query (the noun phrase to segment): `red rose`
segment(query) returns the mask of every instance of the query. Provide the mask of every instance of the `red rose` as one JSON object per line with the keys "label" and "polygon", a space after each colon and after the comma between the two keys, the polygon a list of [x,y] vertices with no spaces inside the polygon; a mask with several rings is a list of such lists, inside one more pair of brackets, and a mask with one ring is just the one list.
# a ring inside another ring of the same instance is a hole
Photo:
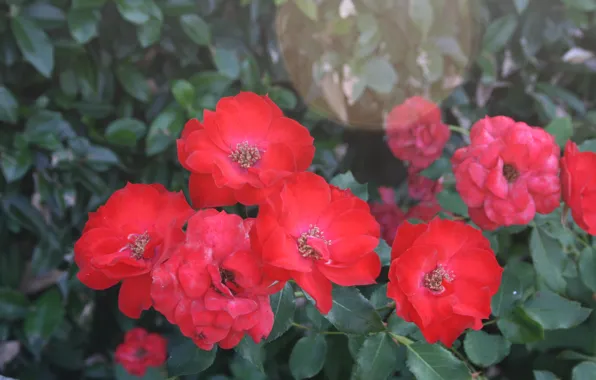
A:
{"label": "red rose", "polygon": [[397,228],[406,218],[405,214],[396,203],[393,189],[384,187],[378,189],[381,196],[381,202],[372,202],[369,204],[371,212],[379,224],[381,237],[390,245],[393,243]]}
{"label": "red rose", "polygon": [[233,205],[239,202],[245,205],[258,204],[275,183],[293,173],[307,170],[314,156],[313,139],[307,129],[295,121],[284,116],[281,110],[266,96],[261,96],[248,92],[243,92],[236,96],[223,98],[218,102],[215,112],[205,110],[203,124],[194,118],[186,124],[181,137],[177,142],[179,160],[183,167],[191,172],[189,191],[194,206],[201,208]]}
{"label": "red rose", "polygon": [[179,240],[183,237],[182,227],[190,215],[194,212],[187,202],[182,192],[176,193],[168,192],[162,185],[130,184],[113,193],[105,204],[95,212],[90,214],[81,237],[74,246],[75,261],[80,270],[77,276],[82,283],[95,290],[104,290],[122,281],[119,296],[119,309],[130,318],[138,318],[142,311],[151,308],[150,288],[151,282],[150,272],[159,260],[165,259],[164,241]]}
{"label": "red rose", "polygon": [[437,180],[433,180],[420,174],[421,170],[415,167],[410,166],[408,169],[408,176],[407,181],[408,189],[408,193],[411,198],[415,200],[427,202],[435,200],[438,193],[442,191],[443,188],[442,183],[442,179]]}
{"label": "red rose", "polygon": [[306,172],[297,174],[289,178],[281,190],[270,194],[260,209],[251,234],[251,241],[256,252],[260,253],[264,262],[272,267],[267,272],[274,275],[273,267],[277,269],[275,275],[282,281],[292,277],[299,286],[313,297],[319,310],[324,314],[328,313],[332,305],[331,291],[333,282],[341,286],[348,286],[373,284],[381,269],[380,259],[374,251],[379,242],[380,228],[372,215],[366,202],[353,195],[350,191],[342,190],[330,185],[321,177],[313,173]]}
{"label": "red rose", "polygon": [[148,367],[160,367],[166,361],[167,351],[167,340],[158,334],[152,333],[148,333],[144,328],[133,328],[125,334],[124,342],[119,345],[115,352],[115,361],[120,364],[132,375],[140,377],[144,376]]}
{"label": "red rose", "polygon": [[498,290],[501,280],[502,269],[498,263],[488,241],[479,230],[458,221],[441,220],[437,218],[426,224],[414,225],[406,222],[399,227],[392,249],[392,260],[390,268],[387,296],[395,300],[397,315],[409,322],[414,322],[420,329],[426,340],[431,344],[440,341],[450,347],[460,334],[468,328],[478,330],[482,328],[482,319],[489,318],[491,311],[491,298]]}
{"label": "red rose", "polygon": [[457,190],[469,208],[469,214],[473,222],[483,229],[493,230],[500,226],[521,225],[529,223],[534,217],[535,213],[548,214],[555,210],[560,204],[559,160],[560,150],[552,135],[537,127],[532,127],[504,116],[487,117],[474,124],[470,132],[471,145],[457,150],[452,158]]}
{"label": "red rose", "polygon": [[405,220],[413,219],[417,219],[422,221],[427,222],[431,221],[434,217],[442,211],[442,207],[441,206],[436,199],[435,200],[423,202],[417,204],[409,208],[405,216]]}
{"label": "red rose", "polygon": [[592,235],[596,235],[596,178],[594,174],[596,171],[596,154],[591,152],[579,152],[576,144],[570,141],[568,141],[565,147],[564,156],[561,160],[561,178],[562,194],[564,202],[568,205],[571,210],[574,221],[584,230]]}
{"label": "red rose", "polygon": [[388,139],[388,144],[395,157],[401,160],[409,162],[411,166],[421,169],[428,167],[441,156],[444,147],[450,137],[450,131],[447,125],[441,122],[441,110],[437,105],[421,97],[416,96],[408,99],[402,104],[395,107],[388,115],[386,121],[386,131]]}
{"label": "red rose", "polygon": [[247,332],[256,343],[269,335],[273,325],[273,314],[269,302],[269,295],[279,290],[280,286],[272,286],[273,282],[264,277],[261,264],[251,250],[248,234],[254,219],[243,220],[240,216],[211,209],[196,212],[188,221],[185,242],[177,247],[175,253],[165,262],[154,269],[151,293],[155,309],[160,312],[173,324],[177,324],[184,335],[191,338],[199,348],[211,350],[216,343],[223,349],[231,348],[237,345]]}

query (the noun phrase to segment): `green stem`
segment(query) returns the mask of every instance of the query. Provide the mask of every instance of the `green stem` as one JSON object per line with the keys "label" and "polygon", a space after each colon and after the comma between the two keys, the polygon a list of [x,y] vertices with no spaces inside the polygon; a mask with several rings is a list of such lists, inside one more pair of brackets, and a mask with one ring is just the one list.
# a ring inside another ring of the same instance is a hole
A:
{"label": "green stem", "polygon": [[466,365],[471,373],[475,373],[476,371],[476,369],[472,366],[464,355],[463,355],[458,351],[452,347],[450,347],[449,350],[459,359]]}
{"label": "green stem", "polygon": [[294,297],[305,297],[305,294],[301,291],[298,291],[294,292]]}
{"label": "green stem", "polygon": [[462,127],[451,125],[448,126],[450,130],[461,134],[464,135],[468,136],[469,135],[469,131],[466,129]]}
{"label": "green stem", "polygon": [[391,309],[395,308],[396,305],[395,302],[392,302],[386,305],[375,309],[377,311],[381,311],[387,309]]}
{"label": "green stem", "polygon": [[483,322],[483,326],[486,326],[494,324],[497,322],[497,319],[492,319],[494,320],[490,320],[484,323]]}
{"label": "green stem", "polygon": [[392,337],[400,343],[406,346],[408,346],[414,343],[414,341],[413,341],[408,338],[404,336],[398,335],[391,332],[389,332],[390,336]]}

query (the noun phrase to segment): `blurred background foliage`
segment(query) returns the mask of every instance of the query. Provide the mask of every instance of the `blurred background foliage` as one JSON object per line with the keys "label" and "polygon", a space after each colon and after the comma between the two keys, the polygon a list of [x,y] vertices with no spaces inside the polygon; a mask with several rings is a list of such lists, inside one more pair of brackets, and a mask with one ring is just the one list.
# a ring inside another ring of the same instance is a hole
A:
{"label": "blurred background foliage", "polygon": [[[111,369],[111,355],[123,332],[137,322],[125,318],[116,309],[116,289],[95,293],[77,282],[72,250],[88,215],[127,182],[162,183],[171,190],[185,190],[187,177],[176,162],[175,141],[188,117],[201,118],[204,109],[213,109],[218,99],[244,90],[267,94],[292,117],[311,130],[318,150],[312,168],[328,178],[350,169],[360,183],[398,187],[405,181],[405,168],[387,149],[381,127],[385,113],[409,96],[422,95],[441,103],[446,121],[466,128],[485,115],[507,115],[534,125],[550,126],[561,136],[574,134],[580,141],[595,137],[596,61],[593,50],[596,37],[596,0],[496,0],[492,1],[376,0],[1,0],[0,5],[0,243],[0,373],[23,380],[128,378],[121,368]],[[350,376],[361,343],[336,336],[302,338],[294,351],[293,347],[304,332],[294,328],[263,348],[245,344],[236,351],[221,352],[201,379],[285,379],[289,377],[331,379],[364,378],[356,371]],[[576,348],[593,355],[596,348],[592,330],[572,332],[554,343],[516,344],[506,360],[484,372],[488,378],[530,379],[533,370],[543,368],[568,374],[573,362],[553,362],[547,351],[559,347]],[[167,368],[180,376],[209,367],[216,353],[195,352],[154,312],[145,313],[139,324],[168,335],[175,354]],[[291,290],[275,299],[287,308],[297,321],[324,331],[330,325],[302,298],[294,301]],[[402,351],[381,340],[395,359],[388,372],[396,379],[411,379]],[[497,363],[511,347],[477,334],[467,344],[498,345],[497,359],[477,358],[474,363]],[[534,272],[521,264],[509,274],[519,282]],[[382,286],[378,292],[369,291],[372,303],[385,301]],[[532,324],[518,334],[532,334]],[[160,373],[150,371],[147,378],[159,378]]]}

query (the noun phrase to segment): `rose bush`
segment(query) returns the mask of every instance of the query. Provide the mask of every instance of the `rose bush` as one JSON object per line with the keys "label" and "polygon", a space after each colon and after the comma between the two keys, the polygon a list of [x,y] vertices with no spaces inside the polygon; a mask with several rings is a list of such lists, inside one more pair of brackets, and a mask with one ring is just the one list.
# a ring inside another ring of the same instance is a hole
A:
{"label": "rose bush", "polygon": [[439,1],[408,1],[134,0],[102,1],[12,0],[0,5],[0,122],[0,240],[0,377],[20,379],[178,380],[345,379],[387,380],[440,379],[594,379],[596,264],[594,249],[593,175],[595,147],[592,77],[594,56],[588,48],[594,33],[591,1],[458,1],[456,6]]}

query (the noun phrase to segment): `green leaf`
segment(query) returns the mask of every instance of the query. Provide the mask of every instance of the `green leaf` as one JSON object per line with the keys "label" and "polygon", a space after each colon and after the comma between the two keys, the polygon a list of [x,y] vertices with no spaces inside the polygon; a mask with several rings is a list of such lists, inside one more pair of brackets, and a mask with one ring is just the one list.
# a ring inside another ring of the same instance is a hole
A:
{"label": "green leaf", "polygon": [[298,100],[293,92],[285,88],[278,86],[273,86],[268,89],[267,94],[271,100],[281,108],[289,110],[295,109],[298,103]]}
{"label": "green leaf", "polygon": [[396,314],[392,313],[388,320],[388,330],[397,335],[404,336],[410,336],[415,333],[419,332],[419,328],[415,325],[417,324],[411,322],[407,322]]}
{"label": "green leaf", "polygon": [[517,344],[522,344],[534,342],[544,339],[544,331],[542,327],[539,323],[528,316],[524,309],[517,307],[510,312],[509,314],[499,318],[497,324],[504,337],[512,343]]}
{"label": "green leaf", "polygon": [[357,182],[352,173],[350,171],[337,175],[331,179],[330,184],[338,187],[342,189],[349,189],[356,196],[364,201],[368,201],[369,197],[368,188],[368,184],[361,184]]}
{"label": "green leaf", "polygon": [[137,119],[131,118],[123,118],[111,122],[106,129],[105,136],[108,142],[115,145],[134,147],[139,139],[140,139],[145,135],[147,128],[143,122]]}
{"label": "green leaf", "polygon": [[398,75],[393,66],[386,58],[380,57],[372,57],[367,60],[363,70],[362,77],[368,87],[381,94],[389,94],[392,90],[394,86],[398,81]]}
{"label": "green leaf", "polygon": [[419,175],[435,180],[437,180],[444,175],[452,172],[452,167],[451,163],[449,159],[444,157],[442,157],[432,163],[429,167],[421,171]]}
{"label": "green leaf", "polygon": [[150,19],[151,15],[151,10],[152,2],[149,0],[115,0],[118,10],[121,16],[126,20],[134,24],[142,24],[146,22]]}
{"label": "green leaf", "polygon": [[407,346],[408,350],[407,359],[407,365],[409,370],[415,375],[417,379],[432,380],[458,380],[471,379],[471,375],[468,370],[465,364],[456,358],[446,349],[438,345],[432,345],[421,342],[417,342]]}
{"label": "green leaf", "polygon": [[382,266],[389,266],[391,263],[391,253],[392,249],[387,243],[384,239],[381,238],[378,246],[375,250],[375,252],[379,255],[381,262]]}
{"label": "green leaf", "polygon": [[321,371],[324,364],[327,351],[327,346],[325,338],[323,335],[318,334],[304,337],[301,337],[293,348],[289,360],[289,366],[293,377],[298,380],[305,379],[313,377]]}
{"label": "green leaf", "polygon": [[54,47],[51,41],[45,32],[41,29],[33,22],[25,18],[17,16],[11,19],[11,29],[19,48],[23,55],[24,59],[28,62],[41,74],[46,78],[50,78],[54,68]]}
{"label": "green leaf", "polygon": [[149,156],[154,156],[166,150],[178,137],[185,123],[185,114],[178,106],[169,106],[157,116],[150,126],[146,139],[145,153]]}
{"label": "green leaf", "polygon": [[294,0],[297,6],[303,13],[306,16],[313,21],[317,21],[318,19],[318,8],[317,3],[313,0]]}
{"label": "green leaf", "polygon": [[103,6],[106,2],[106,0],[73,0],[72,3],[72,8],[77,8],[75,9],[84,8],[92,8],[99,9],[103,7]]}
{"label": "green leaf", "polygon": [[467,217],[468,215],[468,207],[463,201],[460,195],[456,191],[445,189],[437,194],[437,199],[443,210],[459,215]]}
{"label": "green leaf", "polygon": [[338,330],[346,333],[363,334],[383,331],[385,328],[379,315],[369,301],[360,294],[359,290],[355,288],[337,287],[332,291],[333,303],[331,311],[325,316]]}
{"label": "green leaf", "polygon": [[120,163],[118,156],[111,150],[107,148],[100,146],[90,146],[87,150],[85,157],[88,162],[97,164],[108,165],[116,165]]}
{"label": "green leaf", "polygon": [[0,288],[0,320],[10,320],[8,321],[17,320],[22,318],[27,314],[29,306],[29,302],[27,298],[21,293],[17,291],[11,289],[5,288]]}
{"label": "green leaf", "polygon": [[561,117],[553,120],[545,127],[545,131],[549,133],[554,136],[557,143],[560,147],[564,147],[567,141],[572,137],[573,133],[573,126],[571,118],[567,117]]}
{"label": "green leaf", "polygon": [[591,380],[596,379],[596,363],[587,361],[579,364],[574,367],[572,371],[572,380]]}
{"label": "green leaf", "polygon": [[596,259],[594,254],[594,250],[590,247],[583,249],[582,251],[579,260],[578,266],[580,277],[582,281],[588,288],[594,292],[596,292]]}
{"label": "green leaf", "polygon": [[201,46],[205,46],[209,44],[211,40],[211,34],[209,25],[205,22],[202,18],[195,14],[187,14],[180,17],[179,21],[181,26],[183,30],[190,39],[196,44]]}
{"label": "green leaf", "polygon": [[69,11],[67,18],[69,29],[72,36],[78,43],[85,44],[98,35],[98,26],[100,21],[101,15],[100,11],[90,8],[74,8]]}
{"label": "green leaf", "polygon": [[432,5],[431,0],[417,0],[415,1],[409,1],[409,6],[408,13],[410,18],[416,27],[418,28],[422,35],[423,41],[427,37],[432,27],[434,20],[434,13]]}
{"label": "green leaf", "polygon": [[537,380],[559,380],[559,378],[557,376],[552,373],[548,371],[533,371],[534,379]]}
{"label": "green leaf", "polygon": [[215,360],[217,349],[216,347],[209,351],[204,350],[197,347],[192,340],[183,336],[170,340],[169,354],[167,362],[168,376],[172,377],[197,374],[205,370],[211,366]]}
{"label": "green leaf", "polygon": [[149,101],[150,95],[150,89],[146,79],[141,72],[140,72],[133,66],[129,64],[121,64],[116,69],[116,76],[128,94],[140,101],[145,103]]}
{"label": "green leaf", "polygon": [[492,21],[488,27],[483,38],[482,46],[485,51],[492,53],[502,50],[512,37],[517,27],[518,23],[517,15],[513,14],[510,14]]}
{"label": "green leaf", "polygon": [[252,339],[247,336],[245,336],[235,348],[236,352],[243,358],[252,364],[258,369],[262,372],[264,371],[263,366],[266,354],[263,345],[255,343]]}
{"label": "green leaf", "polygon": [[156,18],[152,18],[141,25],[137,26],[137,37],[142,47],[146,48],[160,41],[162,26],[163,21]]}
{"label": "green leaf", "polygon": [[546,330],[563,329],[567,329],[578,325],[587,319],[591,312],[591,309],[583,308],[580,303],[566,299],[548,290],[538,292],[524,304],[524,309],[528,316],[540,324]]}
{"label": "green leaf", "polygon": [[369,380],[376,379],[387,379],[393,373],[398,370],[405,360],[405,350],[396,344],[387,333],[381,333],[367,337],[358,352],[356,359],[357,366],[355,370],[357,379]]}
{"label": "green leaf", "polygon": [[267,339],[268,343],[278,338],[286,332],[292,325],[295,311],[294,292],[290,283],[287,283],[278,293],[273,294],[270,298],[271,307],[274,314],[274,323],[271,331]]}
{"label": "green leaf", "polygon": [[216,67],[219,72],[227,77],[231,79],[237,79],[240,74],[240,63],[237,56],[236,52],[232,50],[224,48],[218,47],[220,48],[215,48],[214,61]]}
{"label": "green leaf", "polygon": [[0,158],[0,165],[6,182],[10,183],[18,180],[24,177],[24,176],[29,170],[33,164],[33,156],[30,150],[26,146],[22,149],[17,150],[14,152],[4,152]]}
{"label": "green leaf", "polygon": [[36,301],[32,309],[28,313],[24,323],[24,331],[30,344],[34,344],[48,340],[62,322],[65,316],[65,311],[59,291],[55,287],[43,293]]}
{"label": "green leaf", "polygon": [[172,92],[177,102],[182,106],[188,108],[192,106],[196,98],[195,90],[192,84],[186,80],[175,80],[172,85]]}
{"label": "green leaf", "polygon": [[523,281],[529,279],[529,283],[533,283],[534,274],[533,268],[530,264],[515,262],[511,262],[505,266],[502,276],[501,284],[498,291],[493,297],[491,301],[491,306],[492,314],[498,317],[506,314],[514,308],[517,303],[523,300],[524,294],[527,289],[528,283]]}
{"label": "green leaf", "polygon": [[467,355],[471,362],[482,367],[487,367],[499,363],[510,353],[511,343],[499,335],[491,335],[483,331],[476,331],[472,330],[467,333],[464,342],[464,348]]}
{"label": "green leaf", "polygon": [[550,236],[540,228],[534,228],[531,233],[530,240],[530,252],[536,271],[548,287],[557,292],[564,292],[566,287],[566,282],[563,276],[563,264],[565,259],[565,255],[559,242]]}
{"label": "green leaf", "polygon": [[9,89],[3,86],[0,86],[0,121],[15,124],[18,119],[18,107],[19,105],[17,100]]}

